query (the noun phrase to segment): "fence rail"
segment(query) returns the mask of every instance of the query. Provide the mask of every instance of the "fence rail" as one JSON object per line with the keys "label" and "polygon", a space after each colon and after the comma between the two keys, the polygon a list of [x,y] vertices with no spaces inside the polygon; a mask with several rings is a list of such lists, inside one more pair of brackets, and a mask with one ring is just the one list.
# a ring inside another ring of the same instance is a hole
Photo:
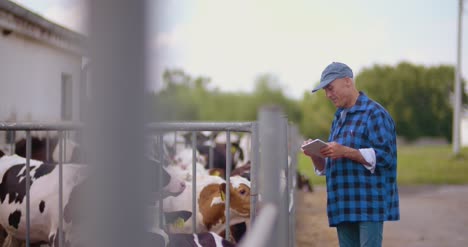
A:
{"label": "fence rail", "polygon": [[[294,216],[294,184],[295,165],[296,159],[292,158],[289,167],[287,155],[288,139],[292,137],[287,133],[288,129],[286,119],[280,115],[274,115],[270,112],[263,116],[263,121],[257,122],[166,122],[150,123],[146,125],[147,131],[156,135],[159,141],[162,141],[163,132],[176,131],[185,131],[192,132],[192,145],[196,147],[196,131],[226,131],[227,145],[226,150],[230,150],[230,144],[231,132],[251,132],[251,215],[250,219],[254,227],[262,227],[263,222],[270,222],[282,223],[281,227],[270,225],[269,230],[258,236],[252,235],[245,239],[259,243],[268,243],[272,246],[295,246]],[[66,150],[64,139],[68,131],[81,131],[85,126],[81,123],[70,122],[52,123],[22,123],[0,122],[0,131],[26,131],[26,137],[27,159],[26,166],[28,172],[30,168],[31,150],[31,131],[57,131],[59,138],[59,215],[60,219],[58,235],[60,246],[63,246],[63,208],[63,172],[62,167]],[[230,167],[232,156],[231,152],[226,152],[226,218],[225,237],[230,235],[229,215],[230,195],[229,185],[231,172]],[[263,220],[257,223],[255,219],[258,205],[258,196],[260,187],[265,195],[265,200],[270,206],[265,214],[275,216],[273,220]],[[30,218],[29,185],[26,189],[27,196],[26,201],[26,245],[30,246]],[[193,185],[192,197],[193,212],[197,212],[196,193],[196,176],[193,175],[192,185]],[[279,185],[279,171],[285,172],[285,184],[284,193],[278,193]],[[194,147],[192,163],[192,172],[196,175],[195,152]],[[192,225],[194,233],[196,230],[196,217],[193,217]],[[259,180],[259,169],[262,169],[263,180]],[[272,129],[270,125],[276,121],[280,121]],[[260,230],[251,229],[248,235]],[[263,240],[255,239],[261,236],[268,238]],[[30,184],[29,175],[25,183]],[[262,147],[264,157],[260,157]],[[160,214],[162,210],[162,203],[160,203]],[[298,149],[291,148],[293,153]],[[163,150],[159,148],[160,156]],[[47,141],[49,136],[47,133]]]}

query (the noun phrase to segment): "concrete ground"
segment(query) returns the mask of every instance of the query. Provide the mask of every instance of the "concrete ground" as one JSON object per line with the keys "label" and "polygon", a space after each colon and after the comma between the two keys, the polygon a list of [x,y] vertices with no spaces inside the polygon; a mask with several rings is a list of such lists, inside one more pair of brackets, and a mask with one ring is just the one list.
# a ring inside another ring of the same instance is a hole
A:
{"label": "concrete ground", "polygon": [[[405,246],[410,247],[437,247],[468,246],[468,185],[453,186],[443,185],[439,186],[423,186],[399,187],[401,220],[396,222],[385,222],[384,227],[384,235],[383,246],[389,247]],[[296,239],[298,247],[313,246],[338,246],[335,228],[329,228],[326,213],[326,193],[325,188],[316,186],[313,193],[297,192],[298,201],[296,228]]]}

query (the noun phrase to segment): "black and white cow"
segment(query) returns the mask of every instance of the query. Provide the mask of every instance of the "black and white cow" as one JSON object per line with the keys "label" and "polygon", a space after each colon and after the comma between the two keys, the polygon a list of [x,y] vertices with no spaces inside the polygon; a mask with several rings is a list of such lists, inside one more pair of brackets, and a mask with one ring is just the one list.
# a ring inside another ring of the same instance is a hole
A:
{"label": "black and white cow", "polygon": [[[30,240],[33,245],[43,243],[58,247],[59,211],[58,205],[59,195],[58,166],[31,159],[30,164]],[[26,238],[26,158],[16,155],[9,156],[0,151],[0,224],[8,235],[4,243],[8,246],[20,245]],[[82,197],[87,176],[87,166],[80,164],[63,164],[63,211],[64,215],[63,236],[65,246],[75,246],[77,235],[72,232],[78,218],[74,217],[79,210],[78,204]],[[155,196],[159,197],[176,196],[183,192],[185,188],[185,183],[169,174],[162,168],[163,190]]]}
{"label": "black and white cow", "polygon": [[[57,163],[60,161],[59,154],[59,140],[58,136],[51,136],[49,139],[49,148],[47,148],[47,138],[33,137],[31,139],[31,158],[37,160],[48,162]],[[65,139],[63,149],[64,154],[63,161],[65,163],[80,163],[82,158],[81,150],[77,143],[69,139]],[[23,138],[15,143],[15,154],[16,154],[22,157],[26,157],[26,140],[27,139]]]}
{"label": "black and white cow", "polygon": [[[31,243],[48,243],[54,246],[58,232],[59,225],[58,212],[58,196],[58,166],[31,159],[30,164],[30,237]],[[7,156],[0,152],[0,224],[8,235],[7,239],[26,240],[26,159],[17,155]],[[68,202],[73,188],[85,179],[85,170],[84,166],[76,164],[67,164],[63,170],[63,201]],[[70,223],[65,216],[63,227],[64,239],[68,240],[70,236],[66,236],[70,228]]]}

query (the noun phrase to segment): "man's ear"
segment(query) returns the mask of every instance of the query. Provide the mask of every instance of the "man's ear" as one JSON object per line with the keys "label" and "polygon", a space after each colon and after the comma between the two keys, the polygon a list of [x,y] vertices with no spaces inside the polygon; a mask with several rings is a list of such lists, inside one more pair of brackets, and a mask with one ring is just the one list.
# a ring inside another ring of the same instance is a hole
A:
{"label": "man's ear", "polygon": [[346,77],[343,79],[345,79],[345,83],[346,87],[350,87],[352,84],[352,82],[350,78]]}

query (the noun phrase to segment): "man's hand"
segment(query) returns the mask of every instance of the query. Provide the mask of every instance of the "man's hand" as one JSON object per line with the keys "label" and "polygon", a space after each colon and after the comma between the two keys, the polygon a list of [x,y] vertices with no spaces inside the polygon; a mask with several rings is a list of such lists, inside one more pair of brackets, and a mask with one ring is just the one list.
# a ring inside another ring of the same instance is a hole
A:
{"label": "man's hand", "polygon": [[338,143],[334,142],[329,142],[327,147],[322,148],[320,151],[320,152],[323,156],[328,157],[332,159],[337,159],[346,157],[346,154],[351,151],[350,150],[349,148]]}
{"label": "man's hand", "polygon": [[[305,150],[301,149],[304,154],[312,158],[315,157],[321,157],[319,156],[318,156],[310,152],[307,151],[309,150]],[[312,141],[312,139],[307,139],[309,140],[304,141],[302,145],[304,145]]]}
{"label": "man's hand", "polygon": [[[313,154],[304,150],[302,150],[304,154],[310,157],[311,158],[314,165],[317,171],[323,171],[325,167],[325,159],[319,156]],[[313,140],[309,139],[305,141],[304,140],[303,145],[304,145],[312,141]]]}

